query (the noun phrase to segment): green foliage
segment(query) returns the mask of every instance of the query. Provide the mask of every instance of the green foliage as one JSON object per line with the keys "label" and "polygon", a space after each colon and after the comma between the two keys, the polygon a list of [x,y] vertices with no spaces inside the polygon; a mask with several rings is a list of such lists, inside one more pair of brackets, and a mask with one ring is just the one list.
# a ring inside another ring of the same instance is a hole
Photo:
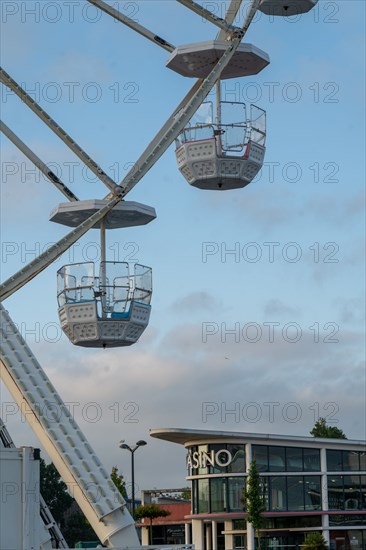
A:
{"label": "green foliage", "polygon": [[313,437],[322,438],[348,439],[342,430],[334,426],[330,426],[326,424],[326,418],[320,418],[315,424],[313,428],[310,433]]}
{"label": "green foliage", "polygon": [[70,547],[74,547],[77,542],[83,540],[96,540],[97,538],[93,530],[81,511],[75,501],[68,493],[66,484],[62,481],[61,477],[53,463],[47,465],[43,459],[40,460],[40,485],[41,493],[55,520],[60,527],[63,535]]}
{"label": "green foliage", "polygon": [[61,528],[65,525],[65,511],[69,509],[73,502],[73,498],[68,494],[66,485],[61,478],[53,463],[47,465],[42,458],[40,461],[40,487],[41,493],[47,504],[54,518]]}
{"label": "green foliage", "polygon": [[311,532],[313,533],[308,533],[302,546],[302,550],[328,550],[328,547],[326,542],[323,536],[320,532]]}
{"label": "green foliage", "polygon": [[248,474],[246,485],[243,491],[243,502],[245,506],[247,514],[247,521],[251,523],[258,537],[258,548],[260,548],[260,529],[263,527],[264,521],[262,514],[265,510],[265,506],[264,501],[262,487],[255,460],[252,460]]}
{"label": "green foliage", "polygon": [[127,498],[127,494],[126,487],[123,475],[118,474],[118,468],[114,466],[113,465],[112,470],[112,471],[110,475],[111,478],[118,490],[125,499]]}
{"label": "green foliage", "polygon": [[138,506],[135,511],[135,519],[138,520],[146,518],[151,520],[161,517],[165,517],[170,515],[170,512],[161,508],[157,504],[151,503],[153,504],[142,505]]}
{"label": "green foliage", "polygon": [[142,505],[138,506],[135,511],[135,520],[150,519],[150,526],[149,530],[150,534],[150,544],[152,544],[152,531],[153,519],[161,517],[166,517],[170,515],[170,512],[161,508],[157,504],[151,503],[153,504]]}
{"label": "green foliage", "polygon": [[74,548],[77,543],[81,541],[87,541],[98,540],[91,526],[82,513],[78,511],[73,512],[67,520],[67,526],[64,535],[70,547],[70,548]]}
{"label": "green foliage", "polygon": [[187,488],[186,486],[180,495],[180,498],[186,500],[191,500],[191,490],[188,486]]}

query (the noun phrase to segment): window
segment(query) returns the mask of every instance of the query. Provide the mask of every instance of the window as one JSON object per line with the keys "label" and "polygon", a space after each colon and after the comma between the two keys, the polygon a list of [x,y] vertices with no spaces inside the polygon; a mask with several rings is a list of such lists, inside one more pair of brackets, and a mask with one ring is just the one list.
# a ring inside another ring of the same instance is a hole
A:
{"label": "window", "polygon": [[359,454],[358,452],[350,451],[343,451],[342,455],[343,461],[343,470],[346,471],[359,471],[360,467],[359,460]]}
{"label": "window", "polygon": [[329,525],[332,526],[356,525],[366,525],[366,515],[359,515],[355,514],[349,515],[342,514],[342,515],[331,514],[329,517]]}
{"label": "window", "polygon": [[198,513],[205,513],[209,512],[209,480],[207,479],[199,479],[198,482],[198,500],[197,498],[198,506]]}
{"label": "window", "polygon": [[210,498],[211,504],[210,511],[211,513],[220,512],[227,512],[226,485],[226,478],[211,478],[210,481]]}
{"label": "window", "polygon": [[246,520],[244,519],[234,519],[232,523],[233,530],[246,530]]}
{"label": "window", "polygon": [[286,470],[291,472],[294,471],[302,471],[303,469],[303,450],[300,448],[287,448],[286,451]]}
{"label": "window", "polygon": [[237,550],[246,550],[247,546],[247,540],[246,535],[234,535],[234,549]]}
{"label": "window", "polygon": [[269,471],[285,471],[285,447],[280,447],[271,446],[268,448],[269,460]]}
{"label": "window", "polygon": [[270,477],[270,509],[273,511],[277,511],[286,510],[287,506],[286,497],[286,477],[282,476],[283,477]]}
{"label": "window", "polygon": [[304,471],[314,472],[318,472],[321,470],[320,463],[320,450],[318,449],[310,449],[305,448],[303,449],[304,465]]}
{"label": "window", "polygon": [[258,472],[264,471],[268,471],[268,447],[266,446],[253,445],[252,448],[252,454],[253,460],[257,461],[256,462]]}
{"label": "window", "polygon": [[328,449],[326,453],[327,455],[327,467],[328,471],[366,471],[366,456],[364,452],[351,451],[331,450]]}
{"label": "window", "polygon": [[321,510],[322,508],[321,480],[320,476],[304,476],[304,485],[305,507],[305,511],[316,510]]}
{"label": "window", "polygon": [[197,480],[193,480],[192,483],[192,510],[193,514],[197,514],[198,512],[198,499],[197,494],[198,496]]}
{"label": "window", "polygon": [[341,471],[342,469],[342,451],[338,450],[328,450],[326,451],[327,461],[327,470],[330,471]]}
{"label": "window", "polygon": [[288,471],[293,472],[320,472],[320,449],[273,446],[266,446],[252,445],[253,459],[256,460],[258,472],[263,472],[267,471],[272,472]]}
{"label": "window", "polygon": [[260,482],[263,499],[266,511],[267,510],[268,512],[270,506],[269,501],[269,483],[270,479],[266,476],[262,476],[260,479]]}
{"label": "window", "polygon": [[361,477],[360,475],[360,480],[361,502],[361,509],[366,510],[366,475],[362,475]]}
{"label": "window", "polygon": [[344,487],[345,510],[357,510],[361,508],[361,502],[360,479],[360,475],[343,475]]}
{"label": "window", "polygon": [[232,458],[232,462],[228,465],[227,470],[228,473],[245,473],[246,469],[245,454],[245,449],[244,445],[227,444],[227,449],[231,454]]}
{"label": "window", "polygon": [[213,474],[224,473],[227,471],[227,467],[219,465],[221,462],[225,464],[227,463],[227,456],[226,452],[221,453],[218,451],[226,450],[227,445],[223,444],[212,444],[208,446],[208,452],[210,457],[215,456],[214,465],[210,465],[209,473]]}
{"label": "window", "polygon": [[238,512],[244,510],[244,503],[242,502],[243,496],[243,490],[245,486],[245,479],[237,477],[238,478],[228,478],[228,488],[229,510],[231,512]]}
{"label": "window", "polygon": [[361,452],[359,456],[360,458],[360,470],[362,471],[366,471],[366,452]]}
{"label": "window", "polygon": [[287,486],[288,508],[289,511],[299,511],[304,510],[304,481],[303,476],[295,476],[287,478]]}
{"label": "window", "polygon": [[199,454],[199,460],[200,466],[197,468],[195,473],[199,475],[209,473],[209,469],[206,462],[202,459],[208,452],[208,445],[201,445],[197,447],[197,450]]}
{"label": "window", "polygon": [[339,475],[335,475],[331,476],[328,476],[328,504],[330,510],[344,510],[344,504],[343,481],[343,476]]}

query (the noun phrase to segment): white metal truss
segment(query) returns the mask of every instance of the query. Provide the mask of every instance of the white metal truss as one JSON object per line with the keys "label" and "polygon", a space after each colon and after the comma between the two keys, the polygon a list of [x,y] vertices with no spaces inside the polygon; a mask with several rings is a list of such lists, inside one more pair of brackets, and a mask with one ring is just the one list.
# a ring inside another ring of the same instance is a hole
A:
{"label": "white metal truss", "polygon": [[234,30],[234,27],[225,20],[215,15],[211,12],[199,4],[191,0],[176,0],[180,3],[186,7],[210,22],[226,32],[230,32]]}
{"label": "white metal truss", "polygon": [[102,0],[86,0],[90,3],[94,5],[106,13],[110,15],[115,19],[124,24],[149,40],[163,48],[171,53],[175,50],[175,46],[171,44],[161,37],[120,12],[117,8],[113,7]]}
{"label": "white metal truss", "polygon": [[113,197],[106,205],[77,227],[24,267],[3,283],[0,286],[0,300],[4,300],[31,280],[45,269],[66,251],[80,238],[106,215],[116,204],[120,202],[121,197]]}
{"label": "white metal truss", "polygon": [[0,120],[0,131],[29,159],[64,195],[69,201],[76,201],[80,200],[76,196],[40,158],[17,136],[4,122]]}
{"label": "white metal truss", "polygon": [[117,185],[102,169],[71,137],[56,121],[52,119],[32,97],[28,95],[24,89],[2,68],[0,66],[0,81],[11,90],[38,116],[80,159],[111,191],[115,191],[117,186]]}
{"label": "white metal truss", "polygon": [[98,536],[103,543],[108,542],[110,546],[120,546],[122,542],[121,530],[125,545],[138,545],[138,539],[134,527],[134,522],[127,509],[123,497],[116,488],[75,421],[69,409],[64,403],[3,306],[0,304],[0,340],[1,358],[0,369],[1,377],[21,410],[26,411],[26,418],[65,481],[69,490],[76,500]]}

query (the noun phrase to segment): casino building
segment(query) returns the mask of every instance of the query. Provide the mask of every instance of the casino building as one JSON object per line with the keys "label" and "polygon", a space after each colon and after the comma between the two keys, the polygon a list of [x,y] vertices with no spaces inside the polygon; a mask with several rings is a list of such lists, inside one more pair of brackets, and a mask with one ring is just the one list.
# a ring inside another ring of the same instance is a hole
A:
{"label": "casino building", "polygon": [[218,431],[206,431],[183,429],[154,429],[149,432],[152,437],[183,445],[187,450],[187,478],[192,484],[192,513],[184,518],[190,522],[186,526],[186,543],[194,543],[196,550],[228,550],[241,549],[254,550],[255,542],[253,528],[247,521],[242,500],[242,493],[251,461],[255,458],[261,477],[266,509],[264,513],[265,521],[261,536],[262,550],[298,550],[308,532],[321,531],[332,550],[366,550],[366,441],[361,441]]}

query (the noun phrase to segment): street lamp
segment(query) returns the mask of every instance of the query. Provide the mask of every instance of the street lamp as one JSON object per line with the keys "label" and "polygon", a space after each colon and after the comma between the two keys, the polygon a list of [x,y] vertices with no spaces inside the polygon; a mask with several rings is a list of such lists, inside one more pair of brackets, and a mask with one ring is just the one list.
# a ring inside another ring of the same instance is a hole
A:
{"label": "street lamp", "polygon": [[135,496],[134,473],[134,454],[135,452],[139,447],[147,445],[147,441],[141,440],[137,441],[135,445],[131,447],[125,443],[124,444],[124,440],[121,440],[119,446],[122,449],[128,450],[131,454],[131,467],[132,489],[132,493],[131,497],[132,507],[132,516],[134,519],[135,509]]}

